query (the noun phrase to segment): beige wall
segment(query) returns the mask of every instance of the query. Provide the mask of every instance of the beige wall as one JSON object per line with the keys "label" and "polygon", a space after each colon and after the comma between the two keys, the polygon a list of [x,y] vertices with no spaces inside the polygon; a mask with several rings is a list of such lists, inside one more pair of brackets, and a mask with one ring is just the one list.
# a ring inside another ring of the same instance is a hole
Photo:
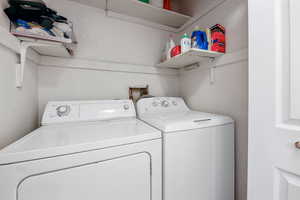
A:
{"label": "beige wall", "polygon": [[144,86],[148,84],[150,88],[150,94],[160,96],[178,96],[179,85],[178,84],[178,76],[163,76],[159,75],[127,73],[121,72],[99,71],[76,69],[56,68],[44,66],[45,67],[39,67],[39,106],[40,114],[42,114],[45,105],[48,101],[55,100],[86,100],[109,99],[128,99],[128,86]]}
{"label": "beige wall", "polygon": [[15,86],[15,81],[16,77],[15,70],[15,64],[17,63],[17,59],[16,55],[8,50],[1,46],[0,47],[0,56],[1,60],[0,69],[0,123],[1,126],[0,131],[0,149],[21,137],[30,132],[37,127],[38,113],[38,109],[37,82],[37,69],[36,65],[28,61],[26,67],[24,86],[22,89],[17,89]]}
{"label": "beige wall", "polygon": [[37,92],[37,66],[28,60],[26,67],[24,86],[22,89],[18,89],[15,87],[16,81],[15,66],[18,60],[15,54],[4,47],[0,45],[0,56],[1,60],[0,75],[0,114],[1,112],[0,121],[1,128],[0,131],[0,149],[14,141],[30,132],[37,127],[38,112],[37,99],[38,99]]}
{"label": "beige wall", "polygon": [[[90,7],[73,2],[62,0],[51,0],[48,4],[73,21],[78,42],[75,58],[85,63],[90,61],[94,63],[99,62],[108,61],[118,62],[118,66],[124,66],[128,72],[131,67],[136,68],[140,67],[145,69],[147,67],[153,68],[155,64],[159,62],[161,56],[161,52],[169,35],[168,32],[108,17],[106,17],[103,10]],[[47,102],[53,100],[82,100],[105,99],[113,99],[128,98],[128,86],[144,86],[148,84],[152,95],[165,96],[178,96],[179,92],[178,76],[170,76],[166,75],[142,73],[116,72],[112,66],[111,71],[91,70],[84,69],[84,64],[80,63],[80,69],[70,69],[63,65],[57,67],[43,66],[39,66],[39,111],[41,115]]]}
{"label": "beige wall", "polygon": [[110,17],[106,17],[104,10],[91,7],[74,2],[65,0],[49,0],[49,6],[53,8],[73,22],[76,36],[78,43],[76,49],[75,58],[90,59],[88,60],[111,61],[125,63],[131,63],[145,65],[153,65],[159,62],[161,57],[161,53],[170,33],[168,32],[141,25]]}
{"label": "beige wall", "polygon": [[[8,18],[7,18],[5,13],[4,12],[0,12],[0,26],[6,29],[10,28],[9,27],[9,22]],[[7,7],[8,3],[7,4],[7,0],[0,0],[0,6],[1,10],[2,10]]]}
{"label": "beige wall", "polygon": [[[203,66],[194,70],[182,72],[179,80],[180,86],[180,93],[185,99],[191,108],[198,110],[229,115],[236,121],[236,200],[247,200],[247,143],[248,133],[247,129],[248,103],[248,64],[247,60],[235,61],[231,64],[226,64],[215,69],[215,76],[216,82],[210,85],[210,73],[209,69]],[[236,53],[248,47],[247,10],[247,0],[228,0],[220,6],[199,20],[195,25],[199,25],[203,27],[208,27],[217,23],[224,25],[227,30],[227,53]],[[190,27],[186,32],[190,32],[193,27]]]}
{"label": "beige wall", "polygon": [[196,17],[200,16],[204,14],[215,7],[218,4],[225,0],[173,0],[172,3],[173,7],[178,11],[181,13],[191,16]]}
{"label": "beige wall", "polygon": [[[0,126],[1,124],[0,133],[0,149],[21,137],[28,133],[37,127],[38,112],[38,108],[37,83],[37,69],[36,65],[29,61],[27,62],[26,67],[24,86],[22,89],[18,89],[15,87],[16,81],[15,66],[18,61],[16,53],[9,50],[5,46],[0,45],[0,56],[1,60],[0,69]],[[8,21],[5,15],[1,11],[0,18],[0,28],[8,30]],[[0,9],[2,10],[6,5],[6,0],[0,0]]]}

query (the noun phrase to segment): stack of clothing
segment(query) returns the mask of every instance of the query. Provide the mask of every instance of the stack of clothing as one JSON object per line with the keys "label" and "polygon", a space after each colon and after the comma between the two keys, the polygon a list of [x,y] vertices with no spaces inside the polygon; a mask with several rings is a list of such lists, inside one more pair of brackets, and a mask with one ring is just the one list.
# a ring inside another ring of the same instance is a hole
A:
{"label": "stack of clothing", "polygon": [[51,40],[58,41],[66,43],[70,43],[75,42],[75,38],[73,32],[73,26],[71,22],[67,18],[60,15],[55,11],[47,7],[47,5],[41,0],[7,0],[10,6],[4,10],[7,15],[13,24],[15,29],[14,32],[17,36],[21,36],[26,37],[26,35],[31,37],[35,36],[40,39],[45,38]]}

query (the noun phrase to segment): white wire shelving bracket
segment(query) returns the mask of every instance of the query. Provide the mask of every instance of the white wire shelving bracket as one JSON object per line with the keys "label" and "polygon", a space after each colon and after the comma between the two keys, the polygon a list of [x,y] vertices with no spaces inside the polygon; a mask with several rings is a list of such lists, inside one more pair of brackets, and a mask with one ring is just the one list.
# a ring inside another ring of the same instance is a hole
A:
{"label": "white wire shelving bracket", "polygon": [[62,44],[52,44],[33,42],[25,41],[21,41],[20,44],[20,50],[18,54],[19,56],[19,61],[16,65],[16,87],[19,88],[23,88],[25,69],[26,65],[27,55],[29,48],[36,47],[57,47]]}

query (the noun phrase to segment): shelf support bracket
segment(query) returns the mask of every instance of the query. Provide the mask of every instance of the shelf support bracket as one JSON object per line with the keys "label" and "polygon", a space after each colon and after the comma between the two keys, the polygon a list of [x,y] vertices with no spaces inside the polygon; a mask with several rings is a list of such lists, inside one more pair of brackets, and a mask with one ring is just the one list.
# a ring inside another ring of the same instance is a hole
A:
{"label": "shelf support bracket", "polygon": [[210,70],[210,83],[212,86],[215,82],[215,68],[217,67],[211,67]]}
{"label": "shelf support bracket", "polygon": [[182,68],[186,71],[188,71],[193,70],[200,67],[200,63],[193,63],[195,64],[188,65]]}
{"label": "shelf support bracket", "polygon": [[21,42],[20,47],[20,55],[19,62],[16,66],[16,87],[18,88],[22,88],[23,83],[25,66],[27,51],[30,46],[29,43],[25,42]]}
{"label": "shelf support bracket", "polygon": [[209,63],[213,63],[215,61],[215,57],[209,57]]}
{"label": "shelf support bracket", "polygon": [[[210,69],[210,83],[212,86],[215,82],[215,71],[216,67],[214,66],[213,65]],[[209,63],[213,63],[215,60],[215,58],[211,57],[209,59]]]}
{"label": "shelf support bracket", "polygon": [[39,46],[51,46],[50,44],[46,44],[40,43],[31,42],[21,41],[20,46],[20,50],[19,57],[20,55],[19,62],[16,66],[16,87],[18,88],[22,88],[24,79],[25,67],[27,55],[28,50],[30,47]]}
{"label": "shelf support bracket", "polygon": [[109,13],[108,6],[108,0],[106,0],[105,5],[105,16],[108,17],[108,11]]}

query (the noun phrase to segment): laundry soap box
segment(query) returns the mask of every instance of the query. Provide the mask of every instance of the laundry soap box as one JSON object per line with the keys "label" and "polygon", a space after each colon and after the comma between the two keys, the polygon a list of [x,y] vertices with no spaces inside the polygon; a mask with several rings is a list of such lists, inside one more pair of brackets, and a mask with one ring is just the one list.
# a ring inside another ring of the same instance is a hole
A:
{"label": "laundry soap box", "polygon": [[225,29],[222,25],[218,24],[217,24],[210,28],[211,36],[211,50],[214,51],[224,53],[226,52],[226,33]]}
{"label": "laundry soap box", "polygon": [[197,26],[195,28],[193,32],[192,33],[191,40],[191,44],[192,48],[207,50],[224,53],[226,52],[226,33],[225,29],[222,25],[218,24],[217,24],[209,28],[203,29],[203,30]]}

